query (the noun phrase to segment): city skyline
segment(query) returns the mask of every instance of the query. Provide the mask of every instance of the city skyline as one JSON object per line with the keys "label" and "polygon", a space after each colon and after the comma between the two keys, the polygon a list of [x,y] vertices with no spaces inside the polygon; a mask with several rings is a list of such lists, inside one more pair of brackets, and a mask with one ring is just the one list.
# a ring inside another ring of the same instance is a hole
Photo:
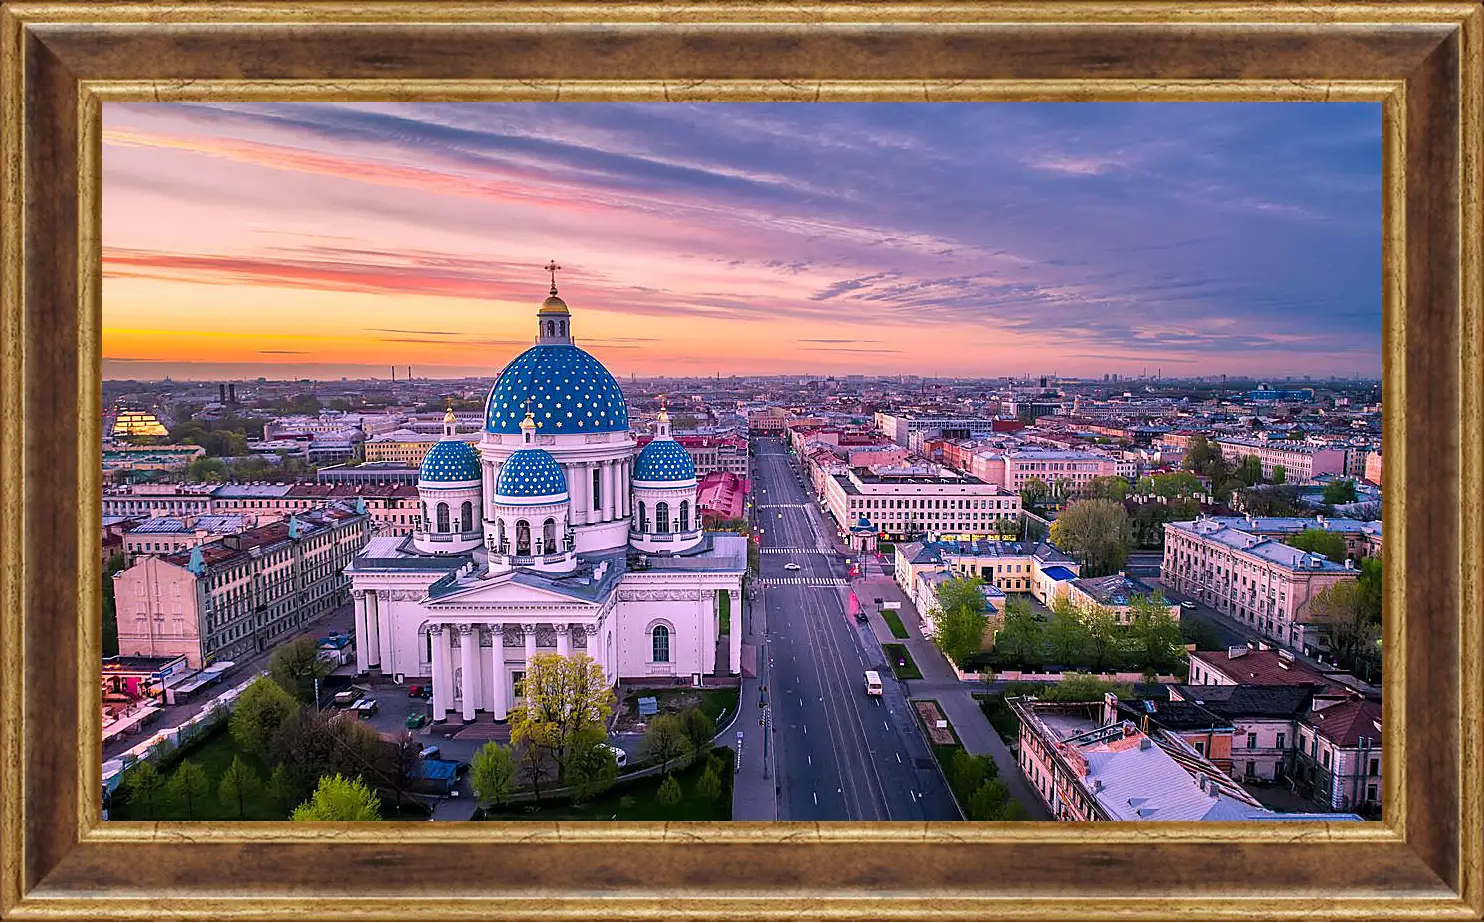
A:
{"label": "city skyline", "polygon": [[420,378],[489,377],[529,344],[527,318],[549,283],[540,266],[554,257],[578,341],[623,377],[796,374],[989,377],[1054,373],[1069,377],[1243,375],[1377,376],[1381,364],[1380,107],[1369,104],[1138,104],[764,104],[114,105],[104,106],[104,377],[113,379],[378,378],[411,365]]}

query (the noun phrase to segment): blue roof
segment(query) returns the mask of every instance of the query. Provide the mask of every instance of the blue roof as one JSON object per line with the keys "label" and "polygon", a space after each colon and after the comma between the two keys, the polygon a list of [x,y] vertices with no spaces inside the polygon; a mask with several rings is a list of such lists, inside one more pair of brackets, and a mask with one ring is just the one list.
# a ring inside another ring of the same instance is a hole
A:
{"label": "blue roof", "polygon": [[597,359],[578,347],[567,344],[542,344],[530,348],[511,361],[501,373],[490,393],[485,411],[485,429],[493,434],[520,434],[519,423],[525,418],[528,402],[539,432],[550,434],[620,432],[628,430],[627,406],[622,392],[611,374]]}
{"label": "blue roof", "polygon": [[632,480],[655,482],[695,480],[696,476],[693,462],[687,450],[673,439],[654,439],[639,453]]}
{"label": "blue roof", "polygon": [[1054,580],[1060,581],[1077,579],[1077,575],[1067,568],[1059,565],[1046,568],[1043,571],[1044,574]]}
{"label": "blue roof", "polygon": [[564,472],[558,462],[545,449],[530,448],[519,450],[511,455],[502,466],[496,485],[496,495],[503,497],[545,497],[565,493],[567,488]]}
{"label": "blue roof", "polygon": [[424,458],[419,473],[419,482],[440,483],[476,482],[481,480],[480,460],[475,449],[466,442],[453,439],[443,439],[433,445]]}

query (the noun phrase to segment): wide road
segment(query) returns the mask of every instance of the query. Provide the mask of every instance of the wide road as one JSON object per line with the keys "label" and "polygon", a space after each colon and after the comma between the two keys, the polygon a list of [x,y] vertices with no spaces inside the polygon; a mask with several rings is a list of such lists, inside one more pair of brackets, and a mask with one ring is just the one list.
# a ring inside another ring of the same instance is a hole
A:
{"label": "wide road", "polygon": [[[775,732],[772,738],[781,820],[858,821],[956,820],[960,817],[910,712],[903,685],[896,681],[868,624],[856,622],[847,612],[848,576],[844,558],[832,547],[833,529],[798,481],[786,450],[777,440],[756,441],[755,520],[762,533],[760,561],[767,627],[759,679],[767,687]],[[879,698],[864,695],[864,672],[872,668],[881,674],[886,693]]]}

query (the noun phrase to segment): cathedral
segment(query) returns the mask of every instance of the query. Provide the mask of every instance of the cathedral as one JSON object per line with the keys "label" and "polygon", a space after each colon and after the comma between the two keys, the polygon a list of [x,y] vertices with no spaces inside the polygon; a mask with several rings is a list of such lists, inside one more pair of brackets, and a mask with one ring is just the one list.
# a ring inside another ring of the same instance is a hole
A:
{"label": "cathedral", "polygon": [[[475,446],[457,437],[453,412],[445,415],[443,437],[427,454],[419,471],[419,518],[412,535],[373,537],[348,568],[355,614],[357,672],[431,684],[434,721],[504,719],[517,698],[527,662],[537,653],[587,654],[614,684],[656,685],[701,683],[707,675],[738,671],[747,540],[736,534],[704,532],[696,505],[696,474],[690,455],[670,436],[668,414],[660,410],[655,439],[637,452],[623,393],[605,366],[573,342],[571,314],[553,280],[549,296],[538,309],[536,342],[504,367],[487,397],[482,437]],[[729,637],[721,634],[724,617],[732,627]]]}

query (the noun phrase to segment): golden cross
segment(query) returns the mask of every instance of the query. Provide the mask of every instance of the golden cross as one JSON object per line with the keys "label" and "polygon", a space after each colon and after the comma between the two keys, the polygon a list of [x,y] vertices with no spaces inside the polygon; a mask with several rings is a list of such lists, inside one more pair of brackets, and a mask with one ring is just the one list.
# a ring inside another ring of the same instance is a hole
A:
{"label": "golden cross", "polygon": [[555,272],[564,268],[557,264],[552,260],[543,268],[551,274],[551,288],[552,294],[556,294]]}

